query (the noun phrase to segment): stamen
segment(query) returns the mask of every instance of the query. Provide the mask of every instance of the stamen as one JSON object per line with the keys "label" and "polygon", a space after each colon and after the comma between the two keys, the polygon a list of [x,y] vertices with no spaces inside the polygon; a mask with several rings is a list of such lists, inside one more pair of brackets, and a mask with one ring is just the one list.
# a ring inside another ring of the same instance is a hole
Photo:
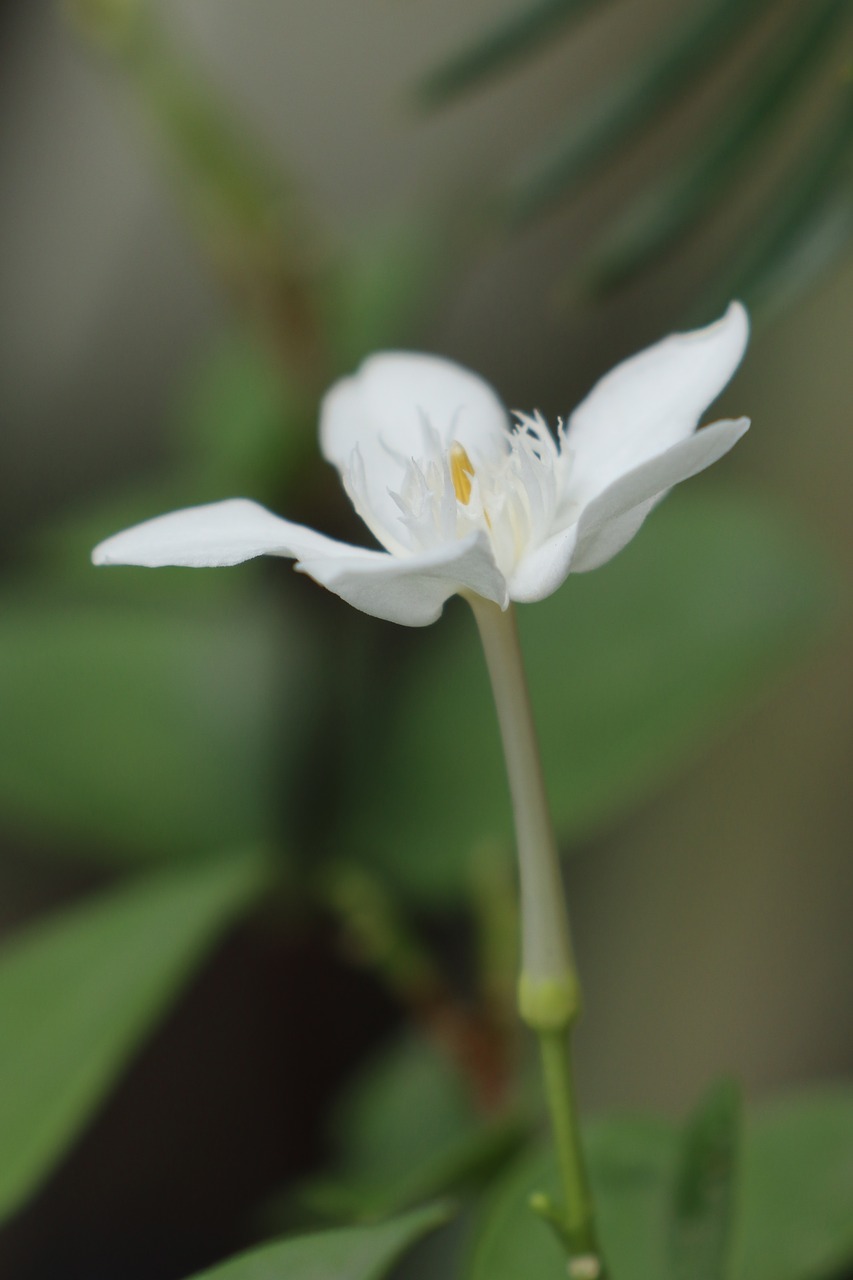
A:
{"label": "stamen", "polygon": [[476,472],[466,451],[462,445],[454,441],[449,447],[448,458],[452,483],[458,501],[464,506],[468,505],[471,497],[472,489],[471,479]]}

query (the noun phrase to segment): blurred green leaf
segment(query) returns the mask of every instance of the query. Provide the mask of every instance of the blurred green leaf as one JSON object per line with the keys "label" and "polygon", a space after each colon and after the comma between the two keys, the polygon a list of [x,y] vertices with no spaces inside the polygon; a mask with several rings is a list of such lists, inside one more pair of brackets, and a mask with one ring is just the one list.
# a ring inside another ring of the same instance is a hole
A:
{"label": "blurred green leaf", "polygon": [[630,206],[628,213],[606,237],[602,246],[596,251],[588,274],[594,287],[604,291],[617,287],[669,249],[727,193],[764,139],[784,124],[785,112],[850,13],[849,0],[822,0],[803,9],[779,34],[755,66],[749,68],[743,87],[732,94],[718,121],[705,132],[698,147],[692,139],[687,156],[669,168]]}
{"label": "blurred green leaf", "polygon": [[[673,1129],[664,1121],[623,1118],[597,1121],[585,1130],[587,1160],[604,1251],[611,1274],[619,1280],[664,1280],[667,1274],[664,1203],[671,1172],[674,1143]],[[530,1194],[544,1192],[559,1202],[561,1191],[558,1173],[551,1150],[534,1152],[519,1163],[497,1188],[484,1213],[479,1237],[464,1280],[517,1280],[526,1275],[541,1280],[566,1280],[566,1258],[554,1232],[528,1207]]]}
{"label": "blurred green leaf", "polygon": [[459,1280],[464,1259],[469,1252],[474,1216],[472,1204],[463,1203],[453,1220],[441,1229],[428,1237],[413,1250],[396,1266],[391,1274],[391,1280]]}
{"label": "blurred green leaf", "polygon": [[73,592],[76,598],[136,605],[153,602],[161,608],[165,601],[178,602],[185,606],[228,600],[238,607],[240,597],[246,595],[247,579],[223,574],[187,574],[169,570],[157,574],[95,573],[90,554],[96,544],[111,534],[162,513],[188,505],[186,478],[180,476],[148,479],[118,493],[109,493],[69,512],[61,512],[38,529],[29,547],[31,565],[36,572],[27,584],[35,597],[37,591],[55,597],[58,592]]}
{"label": "blurred green leaf", "polygon": [[602,7],[605,0],[534,0],[491,28],[424,78],[418,89],[418,96],[426,106],[439,105],[465,92],[548,43],[554,33],[593,9]]}
{"label": "blurred green leaf", "polygon": [[573,111],[570,125],[531,163],[517,181],[510,199],[509,212],[516,219],[529,219],[561,197],[594,166],[600,164],[695,81],[696,77],[735,40],[740,31],[768,6],[769,0],[706,0],[700,5],[692,5],[689,12],[644,55],[640,55],[622,75],[609,77],[604,86],[585,106],[583,112]]}
{"label": "blurred green leaf", "polygon": [[677,1162],[670,1227],[671,1280],[725,1280],[730,1274],[731,1237],[735,1214],[736,1188],[740,1150],[741,1102],[739,1089],[733,1082],[724,1081],[712,1088],[689,1119],[682,1137]]}
{"label": "blurred green leaf", "polygon": [[777,304],[781,294],[794,295],[849,245],[853,229],[853,84],[846,84],[839,95],[840,100],[829,122],[823,121],[798,153],[784,179],[761,212],[756,234],[747,239],[747,246],[726,271],[717,273],[695,313],[704,318],[713,313],[721,298],[742,297],[755,313]]}
{"label": "blurred green leaf", "polygon": [[5,1219],[31,1195],[76,1137],[130,1058],[230,923],[246,910],[270,882],[269,862],[257,852],[240,854],[138,879],[40,922],[7,941],[0,952],[0,1215]]}
{"label": "blurred green leaf", "polygon": [[[520,627],[550,796],[559,833],[565,841],[587,837],[674,774],[826,621],[832,596],[828,567],[795,530],[747,498],[692,493],[673,497],[651,517],[635,542],[601,572],[574,576],[551,598],[520,610]],[[371,861],[410,892],[430,897],[458,894],[468,885],[472,852],[484,839],[510,839],[511,826],[502,759],[486,673],[470,618],[450,615],[425,639],[422,662],[412,665],[410,684],[384,686],[381,730],[372,749],[352,769],[353,824],[344,846]]]}
{"label": "blurred green leaf", "polygon": [[85,32],[88,37],[106,50],[112,51],[124,49],[133,38],[139,23],[143,0],[62,0],[62,8],[72,22]]}
{"label": "blurred green leaf", "polygon": [[[580,284],[599,293],[614,289],[652,263],[727,197],[748,164],[760,161],[761,144],[785,125],[786,112],[833,38],[841,50],[836,63],[839,75],[849,78],[849,57],[844,61],[845,23],[850,21],[850,0],[813,0],[779,16],[770,0],[701,0],[664,17],[659,35],[615,73],[611,73],[543,148],[525,161],[504,202],[509,221],[524,222],[556,203],[664,112],[673,110],[702,75],[714,73],[739,43],[753,47],[746,71],[716,118],[695,136],[685,156],[663,166],[629,203],[614,230],[583,256]],[[838,155],[816,185],[811,176],[830,149],[838,121],[826,112],[805,155],[796,158],[755,221],[713,264],[712,283],[690,323],[698,324],[719,313],[733,296],[747,299],[753,313],[780,309],[789,304],[849,247],[853,237],[853,178]],[[592,8],[588,0],[530,0],[424,78],[418,94],[427,105],[442,104],[502,72],[530,52],[553,42],[560,29]],[[769,9],[766,30],[754,31]]]}
{"label": "blurred green leaf", "polygon": [[134,91],[168,164],[194,229],[218,273],[287,364],[296,385],[315,391],[322,380],[322,337],[318,329],[314,292],[319,254],[316,234],[317,220],[309,214],[294,183],[285,178],[208,79],[175,44],[153,6],[128,0],[66,0],[66,12],[85,38],[109,53]]}
{"label": "blurred green leaf", "polygon": [[669,1120],[653,1116],[601,1117],[584,1128],[585,1149],[606,1259],[616,1275],[630,1280],[659,1280],[667,1274],[667,1201],[671,1191],[677,1132]]}
{"label": "blurred green leaf", "polygon": [[298,1194],[300,1205],[326,1217],[348,1217],[395,1213],[414,1204],[468,1187],[495,1173],[517,1150],[528,1126],[516,1115],[487,1120],[475,1109],[467,1086],[445,1056],[423,1038],[406,1035],[369,1063],[352,1083],[332,1116],[330,1132],[339,1150],[333,1176],[303,1185]]}
{"label": "blurred green leaf", "polygon": [[305,398],[267,348],[247,334],[234,334],[216,346],[195,372],[174,417],[186,445],[192,489],[185,491],[182,505],[248,495],[260,501],[269,501],[280,492],[293,472],[307,456],[316,457],[315,417],[316,406],[312,400],[310,410]]}
{"label": "blurred green leaf", "polygon": [[90,550],[107,535],[167,511],[236,496],[247,496],[273,505],[308,461],[322,466],[316,447],[316,401],[309,403],[265,345],[241,330],[220,340],[188,371],[168,415],[174,447],[168,469],[117,493],[106,493],[78,509],[60,513],[39,530],[34,541],[38,569],[89,598],[163,602],[171,599],[195,604],[216,599],[241,609],[258,578],[258,566],[247,565],[237,574],[195,574],[167,571],[154,575],[92,573]]}
{"label": "blurred green leaf", "polygon": [[[6,595],[0,613],[0,807],[5,821],[73,840],[80,853],[102,859],[180,855],[271,836],[274,824],[275,768],[286,770],[288,757],[297,748],[308,667],[293,630],[281,634],[273,615],[257,608],[158,614],[141,610],[69,606],[32,597]],[[289,716],[284,732],[274,720],[274,692],[280,691]]]}
{"label": "blurred green leaf", "polygon": [[450,1216],[446,1206],[438,1205],[421,1209],[386,1223],[325,1231],[268,1244],[238,1256],[223,1264],[196,1275],[193,1280],[359,1280],[381,1280],[396,1262],[415,1242],[447,1221]]}
{"label": "blurred green leaf", "polygon": [[168,33],[149,4],[119,0],[66,0],[65,9],[80,32],[112,54],[138,91],[173,159],[199,214],[212,233],[224,236],[256,236],[262,246],[264,236],[277,227],[281,212],[282,180],[248,136],[244,135],[216,91],[172,43]]}
{"label": "blurred green leaf", "polygon": [[742,1209],[737,1223],[734,1273],[739,1280],[831,1280],[853,1266],[853,1087],[840,1087],[784,1098],[748,1114],[742,1168]]}
{"label": "blurred green leaf", "polygon": [[816,202],[776,254],[769,258],[742,283],[739,295],[750,298],[750,310],[755,320],[764,321],[771,315],[791,305],[849,250],[853,237],[853,174],[849,174]]}
{"label": "blurred green leaf", "polygon": [[340,1146],[342,1169],[366,1175],[394,1179],[410,1174],[412,1165],[441,1151],[448,1141],[479,1126],[468,1088],[445,1056],[420,1036],[408,1035],[394,1042],[370,1062],[351,1085],[332,1118],[331,1130]]}
{"label": "blurred green leaf", "polygon": [[[840,1088],[793,1096],[749,1111],[742,1141],[742,1159],[735,1228],[735,1257],[730,1273],[738,1280],[832,1280],[853,1263],[853,1090]],[[617,1280],[664,1280],[671,1276],[668,1225],[673,1186],[678,1193],[679,1138],[676,1129],[664,1119],[609,1117],[585,1126],[585,1145],[606,1258]],[[555,1237],[528,1207],[528,1196],[537,1190],[559,1196],[558,1174],[551,1151],[525,1155],[497,1186],[485,1210],[466,1280],[513,1280],[526,1275],[546,1280],[565,1277],[565,1262]],[[729,1161],[731,1105],[731,1098],[722,1104],[722,1163]],[[709,1155],[718,1142],[700,1143]],[[683,1274],[699,1278],[698,1268]],[[683,1139],[681,1177],[685,1169]]]}
{"label": "blurred green leaf", "polygon": [[453,253],[448,244],[449,228],[446,224],[428,227],[408,223],[385,226],[353,241],[329,273],[324,292],[324,326],[335,367],[348,373],[373,351],[407,346],[410,335],[426,321],[442,285],[451,277]]}

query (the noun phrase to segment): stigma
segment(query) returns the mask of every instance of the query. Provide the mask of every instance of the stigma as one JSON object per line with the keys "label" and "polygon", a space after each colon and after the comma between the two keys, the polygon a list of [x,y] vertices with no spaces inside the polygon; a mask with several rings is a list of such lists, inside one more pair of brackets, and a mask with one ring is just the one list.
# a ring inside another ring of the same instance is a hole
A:
{"label": "stigma", "polygon": [[475,473],[474,467],[464,447],[455,440],[450,446],[448,453],[448,459],[452,483],[457,499],[462,506],[467,506],[470,501],[472,490],[472,479]]}

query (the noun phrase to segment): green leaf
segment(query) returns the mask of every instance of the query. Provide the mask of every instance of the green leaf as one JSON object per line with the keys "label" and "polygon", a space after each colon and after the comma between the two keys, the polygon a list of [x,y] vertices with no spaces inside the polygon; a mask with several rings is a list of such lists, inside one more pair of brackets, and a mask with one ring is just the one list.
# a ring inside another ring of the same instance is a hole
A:
{"label": "green leaf", "polygon": [[[672,1128],[663,1121],[624,1118],[597,1121],[585,1130],[585,1148],[604,1252],[610,1272],[620,1280],[662,1280],[667,1274],[664,1203],[670,1179],[675,1140]],[[505,1178],[487,1207],[465,1280],[515,1280],[526,1275],[540,1280],[566,1280],[565,1256],[555,1234],[529,1207],[530,1194],[543,1191],[559,1202],[562,1190],[551,1150],[530,1154]]]}
{"label": "green leaf", "polygon": [[431,1157],[451,1139],[475,1127],[476,1115],[468,1089],[445,1055],[419,1036],[405,1036],[376,1057],[356,1078],[339,1106],[331,1127],[341,1145],[342,1168],[353,1172],[395,1179],[410,1173],[413,1165]]}
{"label": "green leaf", "polygon": [[766,137],[784,126],[785,112],[850,13],[849,0],[823,0],[808,7],[784,27],[774,43],[749,70],[743,86],[731,94],[729,104],[703,136],[701,146],[691,146],[686,156],[668,169],[637,200],[594,255],[589,274],[593,287],[605,291],[619,286],[672,247],[725,196]]}
{"label": "green leaf", "polygon": [[689,1119],[682,1138],[676,1173],[670,1230],[671,1280],[724,1280],[729,1274],[732,1229],[735,1213],[735,1192],[740,1143],[741,1107],[740,1093],[735,1083],[724,1081],[714,1087]]}
{"label": "green leaf", "polygon": [[487,1121],[474,1107],[469,1088],[445,1055],[421,1037],[405,1036],[373,1059],[353,1081],[332,1117],[330,1133],[339,1150],[332,1176],[305,1184],[298,1192],[299,1205],[325,1217],[386,1215],[475,1184],[504,1164],[517,1150],[528,1128],[518,1115]]}
{"label": "green leaf", "polygon": [[853,1266],[853,1088],[824,1089],[783,1099],[748,1114],[742,1172],[742,1205],[736,1236],[734,1275],[740,1280],[830,1280]]}
{"label": "green leaf", "polygon": [[251,608],[251,589],[257,583],[256,568],[249,564],[240,575],[213,573],[191,573],[169,568],[153,573],[95,571],[90,558],[93,547],[107,536],[165,512],[187,506],[205,496],[191,490],[192,481],[183,473],[166,479],[146,481],[59,515],[40,527],[27,547],[33,572],[26,585],[34,601],[40,597],[74,597],[75,607],[84,602],[126,606],[151,605],[160,610],[169,603],[186,612],[195,607],[209,608],[217,604],[237,611],[247,606]]}
{"label": "green leaf", "polygon": [[519,1118],[509,1117],[487,1123],[474,1106],[470,1089],[446,1056],[421,1037],[405,1037],[391,1046],[362,1072],[344,1098],[331,1127],[341,1143],[341,1168],[344,1175],[363,1183],[370,1197],[386,1211],[458,1189],[484,1166],[491,1167],[517,1147],[523,1128]]}
{"label": "green leaf", "polygon": [[851,204],[853,145],[853,86],[843,83],[830,119],[823,120],[800,151],[760,212],[758,221],[743,253],[738,255],[728,270],[717,273],[694,314],[702,320],[719,313],[722,301],[741,296],[753,312],[776,305],[781,295],[791,297],[810,281],[849,244],[853,229],[850,213]]}
{"label": "green leaf", "polygon": [[743,283],[739,296],[748,298],[753,321],[761,322],[790,306],[848,252],[853,241],[853,175],[848,175],[834,185],[814,203],[780,251],[768,260]]}
{"label": "green leaf", "polygon": [[[672,776],[822,625],[831,597],[826,566],[797,533],[748,499],[694,492],[670,499],[649,521],[633,544],[599,572],[573,576],[553,597],[519,611],[522,640],[555,820],[563,841],[588,837]],[[352,768],[354,825],[344,843],[412,893],[428,897],[454,896],[466,888],[474,849],[487,840],[510,841],[512,829],[494,710],[473,623],[461,607],[419,642],[424,650],[407,686],[386,685],[382,710],[388,716],[371,750]]]}
{"label": "green leaf", "polygon": [[322,340],[317,329],[313,295],[318,260],[317,221],[302,204],[297,184],[281,173],[208,78],[179,48],[151,5],[129,0],[70,0],[64,9],[83,35],[111,55],[132,88],[164,156],[195,230],[219,276],[251,317],[265,326],[278,354],[287,363],[294,381],[316,392]]}
{"label": "green leaf", "polygon": [[81,33],[112,54],[135,87],[173,161],[200,218],[210,233],[221,237],[220,252],[227,251],[227,241],[255,235],[261,243],[281,212],[275,206],[282,182],[256,144],[246,136],[206,78],[188,63],[171,41],[165,29],[145,4],[97,0],[71,0],[66,11]]}
{"label": "green leaf", "polygon": [[734,40],[740,31],[768,5],[769,0],[708,0],[693,6],[672,32],[659,39],[647,54],[638,56],[623,74],[609,78],[604,89],[587,103],[584,110],[573,112],[571,123],[538,157],[516,183],[510,201],[510,215],[516,219],[527,219],[537,214],[568,191],[570,187],[619,148],[694,83],[697,76]]}
{"label": "green leaf", "polygon": [[76,1137],[133,1054],[230,923],[244,911],[270,882],[269,863],[259,853],[244,854],[142,878],[44,920],[8,940],[0,953],[0,1209],[0,1217],[6,1218],[32,1194]]}
{"label": "green leaf", "polygon": [[289,476],[309,456],[313,459],[316,452],[315,422],[316,404],[306,407],[305,397],[269,351],[246,333],[235,333],[215,346],[195,371],[174,416],[189,455],[192,491],[187,488],[181,505],[191,505],[195,500],[208,502],[246,493],[260,501],[271,501],[283,490]]}
{"label": "green leaf", "polygon": [[475,87],[482,81],[500,72],[538,48],[546,46],[552,35],[590,10],[602,6],[603,0],[536,0],[492,27],[468,46],[454,55],[428,75],[419,86],[418,96],[426,106],[440,105]]}
{"label": "green leaf", "polygon": [[236,331],[217,341],[185,376],[168,414],[174,444],[173,459],[168,470],[115,493],[108,493],[83,507],[50,519],[36,534],[34,547],[38,570],[89,599],[154,602],[161,607],[166,600],[194,604],[215,599],[228,602],[235,611],[244,607],[246,595],[261,573],[258,564],[244,565],[237,574],[160,571],[156,574],[92,572],[91,549],[108,535],[165,512],[245,494],[275,507],[287,488],[296,484],[307,463],[321,465],[316,446],[316,400],[306,407],[305,397],[269,351],[247,333]]}
{"label": "green leaf", "polygon": [[450,228],[434,217],[430,226],[391,223],[358,238],[329,272],[324,295],[324,327],[335,367],[348,373],[373,351],[411,346],[411,335],[428,319],[430,308],[451,275],[454,253],[448,242]]}
{"label": "green leaf", "polygon": [[293,632],[280,636],[272,616],[247,604],[243,610],[156,614],[136,609],[63,607],[57,602],[6,596],[0,613],[0,802],[5,818],[42,834],[72,839],[87,856],[107,859],[181,855],[269,836],[274,826],[273,789],[277,742],[270,689],[288,693],[290,744],[295,751],[305,667]]}
{"label": "green leaf", "polygon": [[[832,1280],[853,1263],[853,1089],[838,1088],[793,1096],[749,1111],[744,1131],[731,1274],[738,1280]],[[681,1204],[686,1190],[699,1193],[692,1203],[711,1207],[715,1148],[723,1165],[731,1163],[734,1099],[720,1095],[709,1111],[692,1122],[680,1154],[676,1128],[662,1119],[605,1117],[585,1127],[585,1146],[607,1263],[618,1280],[661,1280],[672,1275],[671,1209],[674,1186]],[[529,1209],[528,1196],[537,1190],[559,1197],[558,1175],[551,1151],[528,1153],[503,1179],[487,1204],[466,1280],[514,1280],[526,1274],[541,1280],[565,1280],[565,1262],[555,1236]],[[705,1176],[684,1178],[690,1152],[705,1151]],[[704,1274],[730,1274],[697,1269],[703,1264],[697,1245],[702,1232],[693,1237],[695,1270],[678,1272],[695,1280]],[[723,1188],[718,1210],[731,1192]]]}
{"label": "green leaf", "polygon": [[381,1280],[396,1262],[413,1244],[448,1220],[449,1214],[446,1207],[439,1205],[422,1209],[383,1224],[331,1230],[288,1239],[252,1250],[195,1276],[191,1280]]}

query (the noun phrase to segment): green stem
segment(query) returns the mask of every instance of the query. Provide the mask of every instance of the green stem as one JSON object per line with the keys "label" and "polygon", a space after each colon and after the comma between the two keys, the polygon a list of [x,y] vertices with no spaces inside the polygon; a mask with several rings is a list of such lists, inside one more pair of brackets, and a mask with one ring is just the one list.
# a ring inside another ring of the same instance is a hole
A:
{"label": "green stem", "polygon": [[543,1031],[538,1034],[545,1089],[554,1132],[556,1150],[564,1196],[563,1232],[570,1258],[569,1275],[577,1280],[603,1280],[605,1274],[595,1227],[594,1210],[581,1144],[568,1031]]}
{"label": "green stem", "polygon": [[520,879],[521,915],[521,972],[519,994],[522,1019],[535,1029],[566,1027],[579,1012],[580,993],[572,951],[564,890],[554,831],[548,806],[538,744],[523,665],[513,606],[503,612],[498,605],[474,595],[468,597],[479,629],[491,681],[499,723],[514,814]]}
{"label": "green stem", "polygon": [[571,1065],[568,1033],[580,1010],[580,987],[573,958],[565,896],[555,836],[547,800],[538,744],[520,648],[514,608],[504,610],[479,596],[468,596],[478,627],[492,684],[503,745],[515,822],[521,894],[521,972],[519,982],[519,1013],[539,1039],[546,1096],[553,1126],[565,1206],[559,1210],[543,1195],[534,1196],[531,1206],[556,1229],[569,1256],[569,1275],[575,1280],[604,1280],[605,1272],[595,1231],[593,1207],[581,1147],[576,1098]]}

